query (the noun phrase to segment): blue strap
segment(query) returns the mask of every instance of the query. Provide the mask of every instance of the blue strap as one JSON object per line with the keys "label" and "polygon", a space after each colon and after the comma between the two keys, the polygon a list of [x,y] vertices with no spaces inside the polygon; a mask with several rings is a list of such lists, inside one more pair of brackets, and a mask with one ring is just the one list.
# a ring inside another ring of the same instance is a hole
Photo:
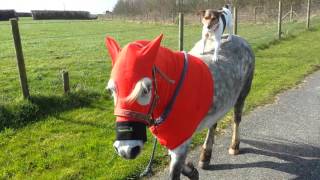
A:
{"label": "blue strap", "polygon": [[177,97],[179,92],[180,92],[182,85],[186,76],[186,75],[188,68],[188,54],[184,51],[183,50],[184,56],[184,65],[183,70],[182,72],[177,86],[172,97],[169,102],[161,116],[159,117],[155,120],[155,124],[156,126],[159,125],[165,121],[170,113],[172,109],[174,103]]}

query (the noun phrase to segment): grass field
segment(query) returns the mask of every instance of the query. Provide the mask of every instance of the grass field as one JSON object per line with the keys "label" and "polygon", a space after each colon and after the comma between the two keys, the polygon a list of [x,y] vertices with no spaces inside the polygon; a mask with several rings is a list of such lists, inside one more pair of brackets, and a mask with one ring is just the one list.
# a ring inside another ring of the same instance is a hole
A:
{"label": "grass field", "polygon": [[[164,45],[173,49],[177,49],[177,26],[171,25],[125,23],[117,21],[39,21],[35,22],[28,19],[20,20],[20,27],[30,88],[32,96],[31,102],[21,100],[18,78],[15,65],[15,55],[9,22],[0,22],[0,123],[9,119],[14,119],[13,126],[7,123],[1,125],[9,127],[0,132],[0,178],[33,179],[77,179],[82,178],[123,179],[129,177],[133,177],[142,170],[147,162],[151,148],[150,136],[144,152],[137,160],[127,161],[120,158],[115,154],[112,145],[114,138],[114,126],[112,101],[108,95],[103,91],[110,72],[110,63],[104,45],[104,38],[106,34],[113,36],[123,45],[128,42],[138,39],[151,39],[163,32],[165,36]],[[275,94],[296,84],[307,74],[319,68],[320,62],[317,49],[320,49],[320,43],[312,40],[320,38],[320,32],[319,19],[313,19],[314,29],[304,34],[304,23],[284,24],[284,32],[289,32],[288,39],[280,43],[275,43],[276,26],[272,24],[266,25],[241,24],[239,28],[239,34],[247,39],[256,52],[256,71],[252,91],[245,106],[248,111],[259,105],[273,101]],[[187,26],[185,30],[185,44],[187,50],[200,38],[200,26]],[[60,72],[65,69],[69,71],[72,89],[72,94],[68,96],[62,96],[62,82]],[[168,161],[165,150],[161,148],[157,153],[156,162],[159,168]],[[199,144],[201,136],[197,136],[194,144]],[[222,123],[221,128],[228,123]],[[291,35],[300,35],[295,38]],[[24,121],[36,121],[30,123]],[[231,118],[228,116],[225,121]]]}

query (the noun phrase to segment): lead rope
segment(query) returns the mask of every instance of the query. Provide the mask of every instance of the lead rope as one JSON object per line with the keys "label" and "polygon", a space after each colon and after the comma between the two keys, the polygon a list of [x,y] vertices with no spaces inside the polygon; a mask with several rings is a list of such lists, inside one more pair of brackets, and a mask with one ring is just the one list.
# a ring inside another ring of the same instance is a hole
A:
{"label": "lead rope", "polygon": [[[153,173],[152,168],[153,161],[155,152],[156,150],[157,143],[157,139],[154,135],[154,140],[152,153],[151,154],[150,159],[147,166],[144,171],[140,174],[140,178],[147,176],[148,177],[152,176]],[[154,82],[154,86],[155,90],[154,89],[155,94],[154,98],[156,98],[153,102],[150,109],[148,113],[151,118],[154,119],[154,117],[152,117],[152,113],[157,103],[159,96],[158,98],[157,91],[156,73],[157,70],[156,67],[154,67],[152,73]]]}
{"label": "lead rope", "polygon": [[[153,173],[152,168],[153,161],[155,152],[156,152],[156,149],[158,141],[156,137],[154,135],[153,140],[153,147],[149,162],[145,170],[140,174],[140,178],[147,176],[148,177],[152,176]],[[154,86],[154,94],[155,94],[153,98],[155,98],[152,102],[151,107],[148,113],[148,114],[150,118],[151,116],[152,122],[154,118],[152,114],[156,106],[158,99],[159,101],[158,92],[157,92],[158,90],[156,76],[156,72],[157,70],[155,66],[154,66],[152,70],[152,75]]]}
{"label": "lead rope", "polygon": [[[154,140],[152,153],[151,154],[150,159],[147,166],[144,171],[140,174],[140,178],[147,176],[148,177],[152,176],[153,172],[152,170],[152,166],[157,144],[157,139],[154,135]],[[153,98],[157,98],[154,102],[158,100],[159,97],[157,95],[157,85],[155,75],[156,77],[156,72],[157,72],[166,80],[170,83],[174,84],[175,82],[176,81],[172,80],[165,74],[159,69],[156,67],[154,67],[152,73],[154,81],[155,91],[156,96]],[[185,76],[186,70],[186,65],[187,67],[188,61],[188,56],[186,52],[184,51],[183,51],[185,63],[184,64],[183,76]],[[156,103],[153,103],[148,114],[154,119],[154,117],[152,117],[152,113],[156,105]],[[184,79],[183,77],[182,81]],[[187,61],[187,64],[186,63]]]}
{"label": "lead rope", "polygon": [[152,176],[153,173],[152,168],[153,161],[155,152],[156,150],[157,143],[157,139],[158,138],[154,137],[154,140],[152,153],[150,157],[150,159],[147,166],[144,171],[140,174],[140,178],[143,177],[147,176],[148,177]]}

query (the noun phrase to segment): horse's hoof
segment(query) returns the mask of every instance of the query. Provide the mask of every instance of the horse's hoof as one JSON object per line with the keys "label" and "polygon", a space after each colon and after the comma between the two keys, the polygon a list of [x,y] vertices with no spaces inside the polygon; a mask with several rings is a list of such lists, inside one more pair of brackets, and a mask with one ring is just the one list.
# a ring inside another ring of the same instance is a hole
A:
{"label": "horse's hoof", "polygon": [[192,171],[189,176],[188,176],[190,180],[199,180],[199,173],[192,163],[190,162],[188,162],[187,165],[191,170],[192,168]]}
{"label": "horse's hoof", "polygon": [[199,161],[198,166],[200,168],[204,170],[207,170],[209,168],[209,164],[211,164],[207,161]]}
{"label": "horse's hoof", "polygon": [[208,167],[210,163],[212,152],[212,150],[207,150],[202,147],[201,150],[200,159],[198,165],[201,169],[208,169]]}
{"label": "horse's hoof", "polygon": [[228,151],[230,155],[238,155],[239,153],[240,142],[235,142],[237,143],[231,143],[233,144],[229,146],[229,150]]}
{"label": "horse's hoof", "polygon": [[230,155],[238,155],[239,153],[239,149],[228,148],[230,149],[228,151]]}

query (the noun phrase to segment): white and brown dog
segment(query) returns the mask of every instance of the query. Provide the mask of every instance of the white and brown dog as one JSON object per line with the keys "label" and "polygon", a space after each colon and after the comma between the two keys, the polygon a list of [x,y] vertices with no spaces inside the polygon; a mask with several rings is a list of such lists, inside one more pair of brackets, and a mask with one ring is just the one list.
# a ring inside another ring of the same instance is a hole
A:
{"label": "white and brown dog", "polygon": [[225,5],[222,9],[218,10],[209,9],[201,11],[203,27],[202,34],[202,46],[203,44],[202,50],[203,54],[204,54],[206,43],[209,38],[213,38],[214,42],[214,50],[215,48],[213,59],[214,62],[218,60],[218,53],[221,43],[221,38],[225,29],[227,29],[229,33],[229,35],[226,41],[230,41],[232,37],[232,14],[230,10],[228,5]]}

